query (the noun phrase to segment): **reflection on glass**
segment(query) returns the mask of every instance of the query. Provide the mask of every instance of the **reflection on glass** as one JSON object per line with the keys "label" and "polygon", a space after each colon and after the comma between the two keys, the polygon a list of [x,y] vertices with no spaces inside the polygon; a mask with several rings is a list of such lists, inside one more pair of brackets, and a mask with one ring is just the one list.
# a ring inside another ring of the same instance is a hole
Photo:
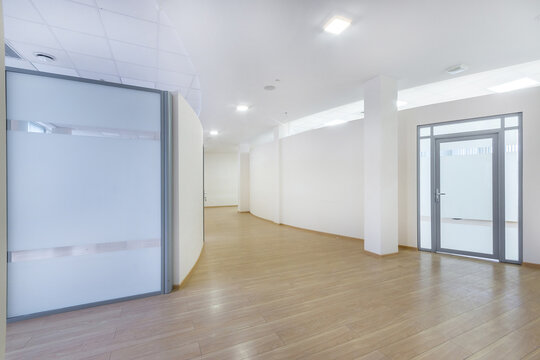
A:
{"label": "reflection on glass", "polygon": [[420,247],[426,249],[431,249],[431,190],[431,149],[430,151],[431,141],[428,137],[427,139],[421,139],[420,144],[419,179],[420,211]]}
{"label": "reflection on glass", "polygon": [[493,171],[493,146],[491,138],[445,142],[440,144],[440,191],[445,194],[440,196],[441,228],[441,248],[467,252],[486,254],[493,254],[493,191],[492,187]]}
{"label": "reflection on glass", "polygon": [[455,133],[460,133],[465,132],[486,130],[495,129],[499,129],[501,126],[501,118],[493,118],[495,119],[490,119],[474,121],[462,122],[444,125],[434,126],[433,130],[435,135],[439,135]]}
{"label": "reflection on glass", "polygon": [[505,260],[518,261],[519,259],[519,169],[519,144],[518,129],[505,131]]}

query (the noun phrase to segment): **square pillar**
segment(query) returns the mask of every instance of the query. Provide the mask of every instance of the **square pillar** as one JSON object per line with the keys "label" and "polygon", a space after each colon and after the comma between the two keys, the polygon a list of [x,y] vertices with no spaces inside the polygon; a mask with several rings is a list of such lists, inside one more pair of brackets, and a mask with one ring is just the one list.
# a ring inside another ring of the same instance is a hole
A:
{"label": "square pillar", "polygon": [[250,149],[249,144],[241,144],[239,147],[239,158],[238,163],[239,168],[238,189],[238,212],[250,212],[250,192],[249,188],[250,184]]}
{"label": "square pillar", "polygon": [[398,153],[397,92],[397,83],[395,79],[384,76],[378,76],[365,83],[364,104],[364,202],[364,247],[366,251],[379,255],[385,255],[398,252]]}

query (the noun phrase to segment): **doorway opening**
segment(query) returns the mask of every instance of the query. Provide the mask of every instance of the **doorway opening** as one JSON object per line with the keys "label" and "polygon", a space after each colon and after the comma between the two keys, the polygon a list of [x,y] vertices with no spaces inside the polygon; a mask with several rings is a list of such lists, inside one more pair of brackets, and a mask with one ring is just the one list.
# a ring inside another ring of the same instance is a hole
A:
{"label": "doorway opening", "polygon": [[418,208],[418,246],[420,250],[486,258],[506,262],[522,264],[522,113],[503,115],[418,126],[417,132]]}

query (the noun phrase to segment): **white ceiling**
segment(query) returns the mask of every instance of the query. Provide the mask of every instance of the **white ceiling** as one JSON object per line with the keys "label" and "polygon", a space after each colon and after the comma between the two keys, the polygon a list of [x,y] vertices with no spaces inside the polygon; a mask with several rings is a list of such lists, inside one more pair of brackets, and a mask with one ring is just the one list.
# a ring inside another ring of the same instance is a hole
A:
{"label": "white ceiling", "polygon": [[[458,77],[398,91],[398,100],[403,103],[398,106],[398,111],[432,104],[453,101],[496,93],[489,88],[518,79],[528,78],[537,82],[536,86],[540,86],[540,60]],[[280,133],[284,137],[327,126],[333,121],[339,120],[345,122],[356,120],[364,118],[364,99],[352,103],[330,109],[294,120],[282,125]],[[273,138],[265,136],[266,141]]]}
{"label": "white ceiling", "polygon": [[[470,68],[461,76],[540,59],[540,1],[535,0],[318,0],[161,0],[161,6],[177,28],[199,72],[205,98],[200,116],[206,131],[216,129],[222,133],[217,137],[204,139],[209,148],[219,148],[245,142],[279,124],[343,105],[359,101],[363,98],[362,83],[379,73],[398,78],[400,90],[452,78],[444,69],[463,62]],[[353,25],[339,36],[326,33],[321,28],[335,13],[353,19]],[[237,113],[235,108],[240,102],[252,106],[248,113]],[[273,91],[264,91],[263,86],[272,84],[278,87]]]}
{"label": "white ceiling", "polygon": [[[175,28],[155,0],[3,0],[6,41],[24,60],[6,59],[6,66],[28,69],[151,88],[180,92],[199,114],[201,106],[201,92],[198,76],[192,63]],[[56,56],[56,62],[44,63],[35,57],[34,52],[43,52]]]}

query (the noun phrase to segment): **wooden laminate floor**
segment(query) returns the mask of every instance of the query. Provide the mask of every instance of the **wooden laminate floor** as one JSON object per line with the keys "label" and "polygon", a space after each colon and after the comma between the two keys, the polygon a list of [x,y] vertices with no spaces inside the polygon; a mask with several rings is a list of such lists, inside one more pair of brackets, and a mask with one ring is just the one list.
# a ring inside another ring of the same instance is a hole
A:
{"label": "wooden laminate floor", "polygon": [[206,209],[206,245],[198,266],[184,288],[171,294],[114,304],[9,324],[7,342],[7,359],[91,359],[96,360],[141,359],[355,359],[371,360],[392,359],[540,359],[540,270],[536,269],[464,258],[405,250],[394,256],[379,258],[365,255],[361,241],[322,235],[272,224],[247,214],[237,214],[235,208]]}

